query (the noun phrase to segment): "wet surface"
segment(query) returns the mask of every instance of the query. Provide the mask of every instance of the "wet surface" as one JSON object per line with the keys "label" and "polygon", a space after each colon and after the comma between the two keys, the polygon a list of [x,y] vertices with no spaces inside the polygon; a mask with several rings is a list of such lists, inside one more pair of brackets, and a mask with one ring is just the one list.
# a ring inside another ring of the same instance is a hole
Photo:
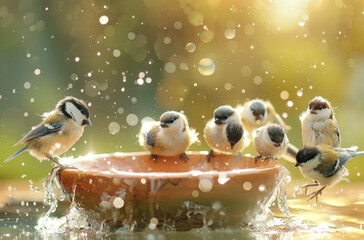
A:
{"label": "wet surface", "polygon": [[[216,230],[212,231],[205,228],[182,232],[151,230],[147,228],[144,232],[139,232],[133,233],[122,228],[119,229],[115,232],[91,232],[84,230],[73,230],[66,234],[54,232],[37,232],[34,228],[37,224],[38,219],[45,214],[49,207],[42,204],[43,192],[38,193],[39,199],[34,198],[30,201],[20,201],[21,198],[32,192],[25,186],[18,185],[16,193],[12,192],[13,200],[7,204],[4,203],[0,211],[0,239],[13,239],[17,237],[21,239],[32,238],[38,239],[49,238],[55,239],[70,238],[79,238],[94,239],[111,238],[114,236],[122,236],[126,239],[144,238],[147,239],[184,239],[188,238],[199,239],[220,239],[224,238],[233,239],[265,239],[269,238],[276,239],[289,239],[293,237],[300,239],[360,239],[364,238],[364,232],[363,228],[364,220],[364,194],[362,191],[364,184],[350,184],[346,183],[337,186],[324,192],[320,198],[318,204],[313,201],[307,202],[305,197],[301,193],[294,197],[295,187],[300,184],[294,182],[289,184],[288,193],[288,203],[289,209],[293,216],[291,221],[284,219],[276,204],[272,208],[275,217],[270,220],[267,224],[260,229],[250,230]],[[59,206],[56,212],[50,216],[59,218],[67,211],[68,203],[64,202],[60,202]],[[1,191],[1,196],[8,196],[9,192],[6,186],[2,185],[6,189]],[[6,184],[11,185],[8,181]]]}

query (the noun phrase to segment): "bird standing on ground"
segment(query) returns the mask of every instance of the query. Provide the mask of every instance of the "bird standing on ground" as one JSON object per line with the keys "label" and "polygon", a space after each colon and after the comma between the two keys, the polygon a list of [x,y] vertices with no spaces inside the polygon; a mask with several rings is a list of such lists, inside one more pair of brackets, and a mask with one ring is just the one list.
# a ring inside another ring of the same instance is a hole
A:
{"label": "bird standing on ground", "polygon": [[328,145],[334,147],[341,147],[341,142],[340,133],[338,124],[336,120],[334,112],[328,100],[325,99],[320,96],[317,96],[310,101],[307,111],[303,112],[300,117],[301,122],[302,126],[302,140],[304,146],[316,146],[322,144]]}
{"label": "bird standing on ground", "polygon": [[43,114],[43,121],[29,132],[18,142],[14,146],[21,144],[26,145],[3,162],[8,162],[26,150],[33,156],[41,160],[48,159],[54,162],[62,168],[66,168],[53,158],[65,152],[79,140],[83,133],[84,127],[91,124],[89,110],[85,102],[77,98],[68,96],[58,102],[54,110]]}
{"label": "bird standing on ground", "polygon": [[301,190],[301,189],[305,189],[305,194],[307,197],[307,188],[314,186],[323,186],[320,189],[308,195],[310,200],[316,197],[316,202],[318,199],[318,197],[326,187],[330,187],[341,181],[343,177],[347,175],[347,170],[344,165],[352,158],[364,154],[362,151],[358,152],[356,146],[349,148],[337,148],[326,145],[318,145],[320,146],[308,147],[304,147],[300,149],[297,155],[297,162],[295,166],[299,168],[304,177],[314,180],[315,184],[307,184],[300,187],[297,192]]}
{"label": "bird standing on ground", "polygon": [[253,142],[255,149],[258,154],[256,161],[258,158],[267,159],[277,159],[281,157],[287,150],[288,144],[289,142],[284,130],[281,126],[277,124],[272,124],[270,123],[253,131]]}
{"label": "bird standing on ground", "polygon": [[213,155],[214,151],[225,153],[240,153],[249,143],[249,139],[244,138],[244,132],[243,127],[238,114],[231,106],[224,105],[217,108],[214,112],[214,117],[209,121],[207,123],[204,129],[204,136],[206,143],[210,146],[211,150],[208,156],[208,162],[210,159]]}
{"label": "bird standing on ground", "polygon": [[169,111],[162,114],[159,122],[155,121],[147,121],[143,123],[139,135],[139,143],[147,150],[151,152],[153,162],[156,161],[158,156],[176,156],[180,155],[186,162],[188,158],[185,152],[194,142],[198,141],[197,134],[194,129],[190,129],[186,116],[184,114],[173,111]]}

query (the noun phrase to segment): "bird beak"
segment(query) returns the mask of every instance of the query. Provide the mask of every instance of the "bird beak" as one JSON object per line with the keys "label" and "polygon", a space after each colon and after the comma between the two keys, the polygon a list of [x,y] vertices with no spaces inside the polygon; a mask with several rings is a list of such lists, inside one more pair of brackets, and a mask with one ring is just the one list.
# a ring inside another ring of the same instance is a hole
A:
{"label": "bird beak", "polygon": [[166,122],[161,122],[160,125],[162,128],[166,128],[169,127],[169,124],[165,123]]}
{"label": "bird beak", "polygon": [[309,112],[312,114],[317,114],[316,111],[312,110]]}
{"label": "bird beak", "polygon": [[274,146],[276,147],[280,147],[282,145],[279,143],[275,143]]}
{"label": "bird beak", "polygon": [[90,119],[87,119],[83,120],[82,124],[83,126],[87,125],[92,126],[91,120]]}
{"label": "bird beak", "polygon": [[300,166],[300,163],[296,163],[295,166],[296,167]]}
{"label": "bird beak", "polygon": [[215,118],[215,124],[219,125],[223,124],[223,121],[220,119]]}

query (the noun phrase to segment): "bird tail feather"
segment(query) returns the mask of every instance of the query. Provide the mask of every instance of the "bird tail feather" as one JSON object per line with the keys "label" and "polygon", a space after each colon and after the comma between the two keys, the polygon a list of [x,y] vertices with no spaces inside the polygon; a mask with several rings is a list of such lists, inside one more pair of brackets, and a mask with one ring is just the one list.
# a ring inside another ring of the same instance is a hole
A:
{"label": "bird tail feather", "polygon": [[16,157],[23,152],[29,147],[27,146],[24,147],[18,151],[16,152],[4,161],[5,162],[3,163],[8,162]]}
{"label": "bird tail feather", "polygon": [[346,156],[340,160],[340,164],[341,166],[346,164],[350,159],[357,156],[364,155],[364,151],[358,151],[360,152],[355,152]]}

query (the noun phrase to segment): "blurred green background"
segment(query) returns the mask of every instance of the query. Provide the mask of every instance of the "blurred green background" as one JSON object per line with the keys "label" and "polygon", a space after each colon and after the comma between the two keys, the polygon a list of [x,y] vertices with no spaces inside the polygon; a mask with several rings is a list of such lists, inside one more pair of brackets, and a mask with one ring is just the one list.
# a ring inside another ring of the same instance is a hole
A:
{"label": "blurred green background", "polygon": [[[301,147],[301,130],[298,115],[307,108],[308,101],[317,95],[328,98],[336,108],[336,114],[341,130],[343,147],[357,145],[364,150],[364,134],[362,121],[364,114],[364,1],[322,0],[249,0],[243,1],[221,0],[150,0],[124,1],[54,0],[50,1],[34,0],[0,0],[0,158],[5,159],[18,149],[11,147],[32,127],[40,122],[39,114],[54,107],[58,100],[68,95],[73,95],[86,101],[90,105],[93,127],[87,127],[83,136],[64,156],[121,151],[128,152],[144,150],[136,143],[141,120],[147,116],[158,119],[161,113],[167,110],[185,111],[191,126],[201,133],[206,122],[211,117],[214,109],[223,103],[235,106],[256,97],[270,100],[287,123],[294,127],[288,134],[290,142]],[[0,179],[27,179],[36,180],[46,177],[52,166],[49,162],[40,162],[27,153],[0,167]],[[347,164],[351,182],[363,181],[364,157],[359,157]],[[295,178],[301,178],[299,171],[290,163],[282,161]],[[200,134],[201,144],[195,145],[189,150],[208,150]],[[250,147],[245,153],[256,154]]]}

